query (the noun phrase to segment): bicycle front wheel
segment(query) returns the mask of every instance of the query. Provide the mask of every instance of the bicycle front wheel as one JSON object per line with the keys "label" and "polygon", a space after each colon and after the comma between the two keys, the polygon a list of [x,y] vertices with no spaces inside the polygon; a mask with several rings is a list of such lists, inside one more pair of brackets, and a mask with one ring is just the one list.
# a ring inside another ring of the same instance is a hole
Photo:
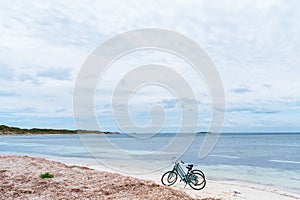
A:
{"label": "bicycle front wheel", "polygon": [[191,172],[188,176],[187,181],[188,179],[188,185],[189,183],[190,187],[196,190],[200,190],[204,188],[206,184],[205,176],[204,175],[202,171],[202,173],[197,170],[195,170]]}
{"label": "bicycle front wheel", "polygon": [[177,180],[178,176],[176,172],[173,171],[169,171],[167,172],[162,176],[161,181],[163,185],[170,186],[174,184]]}

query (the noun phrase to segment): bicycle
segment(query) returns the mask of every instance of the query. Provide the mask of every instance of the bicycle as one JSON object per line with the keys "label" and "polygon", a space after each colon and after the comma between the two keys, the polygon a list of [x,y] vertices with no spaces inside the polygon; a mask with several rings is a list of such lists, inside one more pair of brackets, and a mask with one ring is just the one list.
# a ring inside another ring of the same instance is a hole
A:
{"label": "bicycle", "polygon": [[[186,172],[185,172],[178,161],[176,161],[175,160],[173,169],[164,173],[161,179],[163,185],[169,186],[174,185],[177,180],[179,175],[181,181],[185,182],[185,188],[188,183],[190,187],[196,190],[200,190],[204,188],[206,184],[206,181],[204,173],[200,170],[192,170],[194,165],[193,164],[189,164],[185,167],[189,170]],[[181,161],[182,164],[185,164],[183,163],[185,162]]]}

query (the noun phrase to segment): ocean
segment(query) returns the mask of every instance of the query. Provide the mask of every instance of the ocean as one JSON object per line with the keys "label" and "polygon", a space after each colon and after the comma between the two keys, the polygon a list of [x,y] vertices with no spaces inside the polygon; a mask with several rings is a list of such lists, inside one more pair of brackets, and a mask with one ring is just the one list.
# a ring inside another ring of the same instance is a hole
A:
{"label": "ocean", "polygon": [[[208,179],[220,179],[233,180],[256,183],[291,189],[300,192],[300,133],[222,133],[219,140],[213,149],[207,156],[202,159],[199,158],[199,153],[205,134],[197,134],[194,138],[194,135],[188,134],[177,135],[172,133],[160,133],[152,136],[140,138],[140,135],[110,134],[105,135],[93,134],[75,135],[77,134],[53,135],[4,136],[0,136],[0,154],[29,155],[27,156],[42,157],[59,161],[90,165],[104,165],[115,170],[119,170],[131,173],[149,173],[154,170],[168,169],[172,169],[172,157],[176,155],[176,159],[182,160],[186,163],[191,163],[195,164],[197,169],[201,169],[205,174]],[[182,146],[172,146],[175,138],[183,144]],[[162,150],[163,148],[169,146],[173,147],[168,149]]]}

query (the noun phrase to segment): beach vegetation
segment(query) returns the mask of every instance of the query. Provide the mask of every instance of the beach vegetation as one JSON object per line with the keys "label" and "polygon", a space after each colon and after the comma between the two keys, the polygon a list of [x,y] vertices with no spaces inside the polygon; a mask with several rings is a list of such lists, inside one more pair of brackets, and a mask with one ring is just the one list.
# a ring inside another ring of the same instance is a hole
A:
{"label": "beach vegetation", "polygon": [[0,125],[0,135],[22,135],[45,134],[92,134],[90,133],[99,134],[120,134],[117,132],[106,132],[95,130],[77,130],[59,129],[50,129],[34,128],[28,129],[24,128],[12,127],[4,125]]}
{"label": "beach vegetation", "polygon": [[54,178],[54,175],[48,172],[47,172],[43,174],[42,175],[41,173],[39,177],[43,179],[46,178]]}

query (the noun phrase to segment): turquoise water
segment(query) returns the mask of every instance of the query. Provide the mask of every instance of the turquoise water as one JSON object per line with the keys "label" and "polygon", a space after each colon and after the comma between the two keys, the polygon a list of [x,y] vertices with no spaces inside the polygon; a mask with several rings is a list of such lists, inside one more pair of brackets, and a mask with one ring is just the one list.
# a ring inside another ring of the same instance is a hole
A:
{"label": "turquoise water", "polygon": [[[300,134],[296,133],[281,133],[259,134],[251,133],[237,134],[223,133],[217,144],[207,157],[203,159],[199,159],[199,150],[205,135],[201,134],[197,135],[189,147],[179,159],[183,160],[188,163],[194,163],[199,168],[203,170],[208,178],[215,179],[229,179],[246,181],[284,187],[300,191]],[[72,160],[75,162],[86,164],[104,164],[108,165],[133,166],[144,167],[149,169],[166,163],[170,163],[172,154],[162,152],[154,153],[162,147],[170,143],[176,134],[161,133],[149,138],[136,138],[124,134],[116,135],[96,135],[92,134],[79,136],[77,135],[42,135],[20,136],[0,136],[0,154],[16,154],[54,158],[59,161]],[[181,141],[188,141],[191,136],[187,134],[179,137]],[[121,154],[116,150],[120,149],[125,150],[126,154]]]}

